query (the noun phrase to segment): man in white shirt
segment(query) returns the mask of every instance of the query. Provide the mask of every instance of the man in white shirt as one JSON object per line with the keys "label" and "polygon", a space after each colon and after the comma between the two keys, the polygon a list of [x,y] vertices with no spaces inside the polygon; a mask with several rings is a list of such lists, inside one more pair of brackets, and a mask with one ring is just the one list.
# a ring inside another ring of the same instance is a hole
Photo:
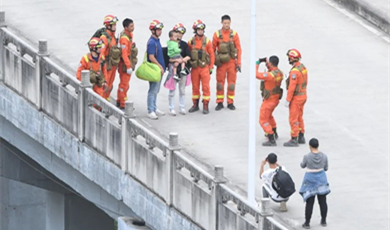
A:
{"label": "man in white shirt", "polygon": [[[288,200],[288,198],[284,198],[280,197],[277,193],[272,187],[272,181],[275,174],[275,170],[280,166],[277,162],[277,155],[274,153],[270,153],[267,157],[266,159],[261,162],[260,172],[259,175],[263,182],[262,188],[263,198],[267,198],[271,197],[272,200],[278,203],[280,203],[280,211],[282,212],[286,212],[287,210],[286,203]],[[265,171],[264,172],[264,167],[267,162],[268,162],[269,167],[270,168]],[[286,167],[281,167],[283,171],[287,172],[285,168]]]}

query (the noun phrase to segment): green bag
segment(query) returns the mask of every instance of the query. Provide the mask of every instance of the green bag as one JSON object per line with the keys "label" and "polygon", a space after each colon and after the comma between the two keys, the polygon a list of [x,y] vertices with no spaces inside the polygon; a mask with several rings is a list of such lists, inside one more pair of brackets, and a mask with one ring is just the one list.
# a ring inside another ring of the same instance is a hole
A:
{"label": "green bag", "polygon": [[143,62],[138,68],[135,73],[136,75],[139,79],[151,82],[159,82],[161,79],[161,71],[159,66],[153,63],[147,61],[146,56],[147,58],[147,52],[145,52],[145,54]]}

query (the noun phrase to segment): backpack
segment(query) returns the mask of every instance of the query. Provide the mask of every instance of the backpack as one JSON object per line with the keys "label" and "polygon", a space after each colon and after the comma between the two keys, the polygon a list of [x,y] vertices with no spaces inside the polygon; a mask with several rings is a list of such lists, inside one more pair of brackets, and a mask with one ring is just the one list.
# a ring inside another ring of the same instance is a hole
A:
{"label": "backpack", "polygon": [[[107,28],[104,27],[100,28],[95,32],[91,38],[95,37],[99,38],[103,35],[107,35],[106,36],[109,41],[111,38],[106,31],[106,29]],[[109,43],[112,41],[107,42]]]}
{"label": "backpack", "polygon": [[164,59],[166,70],[168,70],[169,60],[168,51],[167,47],[162,47],[162,51]]}
{"label": "backpack", "polygon": [[278,197],[287,198],[291,196],[296,190],[295,189],[295,185],[290,175],[285,171],[283,171],[281,166],[275,170],[275,174],[272,180],[272,188],[278,193]]}

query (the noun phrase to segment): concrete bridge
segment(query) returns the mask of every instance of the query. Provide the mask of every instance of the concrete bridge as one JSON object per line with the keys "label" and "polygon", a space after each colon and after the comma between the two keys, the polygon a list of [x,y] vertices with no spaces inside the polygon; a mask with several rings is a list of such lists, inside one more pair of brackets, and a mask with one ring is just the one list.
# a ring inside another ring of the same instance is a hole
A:
{"label": "concrete bridge", "polygon": [[[287,229],[273,218],[268,199],[264,199],[261,209],[248,204],[244,198],[232,190],[223,174],[223,167],[206,168],[180,149],[177,133],[171,133],[168,139],[156,134],[144,125],[134,114],[132,102],[127,102],[125,112],[121,111],[93,92],[89,80],[89,71],[83,71],[82,82],[78,82],[75,77],[53,61],[48,53],[46,41],[39,41],[39,47],[28,44],[27,40],[18,35],[2,21],[0,32],[1,55],[0,110],[0,135],[6,148],[2,148],[2,156],[7,152],[18,152],[19,156],[31,159],[22,163],[35,162],[46,171],[59,179],[70,191],[81,195],[95,204],[112,217],[119,218],[119,226],[123,229],[136,229],[125,225],[128,218],[119,215],[129,215],[144,220],[150,229]],[[40,223],[31,229],[80,229],[64,221],[65,214],[73,211],[64,209],[65,195],[58,195],[54,203],[51,195],[45,200],[47,215],[45,224]],[[6,163],[8,158],[3,158],[4,171],[3,176],[24,183],[22,172],[27,171],[17,166],[14,173],[5,173],[17,163]],[[2,215],[8,224],[6,229],[14,229],[17,218],[10,215]],[[94,108],[95,103],[103,108],[101,112]],[[85,229],[93,229],[92,224]],[[18,151],[5,151],[13,148]],[[10,202],[5,197],[5,203]],[[33,224],[27,222],[24,226]],[[4,18],[3,11],[0,18]],[[59,210],[52,213],[52,209]],[[6,190],[12,193],[17,191]]]}
{"label": "concrete bridge", "polygon": [[[328,197],[329,208],[327,229],[355,229],[359,230],[374,229],[386,229],[390,220],[387,215],[388,205],[388,179],[389,141],[388,122],[389,36],[334,2],[343,2],[347,4],[365,1],[299,0],[288,2],[281,0],[268,1],[258,1],[258,39],[257,54],[261,56],[278,55],[281,60],[279,66],[286,73],[290,67],[284,57],[286,50],[293,47],[299,49],[303,55],[303,62],[309,69],[308,103],[305,107],[306,136],[319,138],[321,145],[321,150],[328,154],[330,162],[329,178],[332,192]],[[133,100],[137,122],[168,143],[170,132],[174,131],[180,134],[181,154],[191,153],[185,156],[192,162],[200,161],[199,166],[214,178],[214,165],[224,165],[224,176],[229,179],[228,187],[244,198],[247,178],[248,96],[249,69],[253,67],[249,62],[249,16],[250,8],[249,1],[236,1],[230,2],[199,0],[195,6],[192,1],[182,1],[176,10],[172,12],[172,6],[177,6],[177,1],[132,1],[118,0],[108,6],[106,1],[97,0],[93,3],[100,6],[91,10],[92,2],[72,0],[54,2],[46,0],[35,1],[21,0],[3,1],[3,7],[7,12],[7,22],[19,37],[21,31],[29,40],[30,45],[38,47],[38,39],[47,38],[49,45],[50,59],[73,77],[81,56],[88,51],[85,45],[88,39],[101,24],[102,17],[108,13],[116,14],[121,20],[127,17],[134,19],[136,24],[135,39],[141,52],[150,34],[147,29],[151,19],[161,19],[168,29],[176,23],[183,22],[188,29],[198,17],[207,23],[206,35],[211,36],[212,32],[220,28],[220,16],[228,12],[232,18],[232,28],[237,30],[242,40],[243,52],[243,67],[237,83],[236,111],[223,110],[218,112],[211,110],[210,115],[192,114],[174,117],[166,116],[156,121],[146,119],[146,100],[147,84],[133,77],[130,83],[129,99]],[[303,155],[308,151],[307,146],[291,149],[282,148],[281,143],[289,139],[289,130],[287,110],[281,103],[275,112],[280,139],[276,148],[265,148],[261,146],[262,138],[260,125],[256,130],[258,137],[256,162],[260,162],[271,151],[278,153],[280,163],[286,166],[298,186],[304,172],[298,167]],[[304,216],[304,204],[299,194],[294,194],[289,201],[287,213],[279,213],[277,205],[270,203],[275,218],[281,218],[284,225],[290,229],[300,229]],[[160,109],[168,111],[167,93],[162,87],[157,103]],[[382,11],[388,12],[388,4],[383,0],[366,1]],[[66,86],[52,88],[51,96],[58,89],[77,89],[70,77]],[[74,117],[75,113],[64,110],[71,107],[58,103],[51,112],[61,109]],[[320,213],[314,208],[312,229],[323,229],[314,220]],[[25,87],[10,92],[32,96]],[[257,179],[256,196],[261,197],[261,182]],[[366,15],[369,8],[349,7]],[[64,127],[44,111],[41,107],[41,114]],[[211,77],[212,98],[214,94],[215,76]],[[113,112],[109,120],[119,124]],[[109,127],[99,119],[98,128],[105,124],[105,130]],[[184,38],[189,39],[192,35],[189,29]],[[163,30],[162,43],[166,38],[167,30]],[[186,105],[190,105],[190,96],[186,97]],[[24,116],[16,115],[15,123]],[[9,83],[4,83],[7,89],[12,88]],[[59,82],[55,73],[50,75]],[[57,94],[67,95],[60,90]],[[40,97],[44,100],[59,101]],[[258,108],[262,101],[257,100]],[[187,88],[187,95],[192,91]],[[54,116],[61,116],[60,111]]]}

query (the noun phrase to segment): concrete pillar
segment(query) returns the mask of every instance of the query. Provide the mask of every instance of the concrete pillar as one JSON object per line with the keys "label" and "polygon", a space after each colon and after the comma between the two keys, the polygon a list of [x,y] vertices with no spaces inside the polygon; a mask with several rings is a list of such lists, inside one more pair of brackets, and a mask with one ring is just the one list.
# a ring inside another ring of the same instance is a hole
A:
{"label": "concrete pillar", "polygon": [[88,70],[82,70],[81,77],[81,82],[79,90],[78,100],[79,104],[79,128],[78,132],[79,140],[82,142],[84,140],[85,130],[85,118],[86,100],[85,102],[86,94],[86,89],[88,88],[92,88],[92,84],[90,82],[90,71]]}
{"label": "concrete pillar", "polygon": [[271,204],[270,198],[262,198],[261,203],[259,220],[258,225],[258,229],[261,230],[266,230],[270,229],[271,225],[267,224],[266,219],[268,216],[272,216],[273,214],[271,210]]}
{"label": "concrete pillar", "polygon": [[[5,73],[4,74],[5,66],[5,61],[4,56],[5,58],[4,49],[4,35],[2,31],[0,30],[0,81],[4,81],[4,77]],[[0,11],[0,29],[3,27],[6,27],[5,20],[5,11]]]}
{"label": "concrete pillar", "polygon": [[134,103],[131,101],[127,102],[125,102],[125,107],[124,114],[122,118],[121,131],[121,151],[122,149],[121,156],[121,167],[122,171],[127,172],[129,171],[129,154],[128,150],[131,149],[129,146],[132,142],[127,141],[129,136],[131,137],[130,132],[129,134],[128,129],[129,119],[135,117],[134,110]]}
{"label": "concrete pillar", "polygon": [[167,204],[170,205],[172,204],[173,197],[173,187],[174,181],[173,174],[176,169],[176,167],[173,162],[174,162],[174,151],[178,151],[182,148],[179,145],[179,140],[178,133],[172,132],[170,133],[169,134],[169,144],[167,152],[165,154],[167,168],[166,166],[167,173],[165,174],[168,175],[168,184],[167,188],[168,190],[167,192],[168,196],[167,200]]}
{"label": "concrete pillar", "polygon": [[210,221],[213,221],[211,226],[214,226],[214,229],[218,229],[219,218],[218,207],[219,203],[222,203],[222,194],[220,190],[220,184],[226,183],[227,180],[224,176],[224,170],[223,166],[219,165],[215,165],[214,168],[214,178],[212,190],[212,201],[211,203],[214,215],[215,215],[214,218],[210,218]]}
{"label": "concrete pillar", "polygon": [[52,229],[61,230],[65,230],[65,195],[56,193],[50,192],[47,193],[46,208],[46,228],[47,230]]}
{"label": "concrete pillar", "polygon": [[39,94],[38,97],[37,106],[40,111],[42,108],[42,82],[44,77],[47,77],[44,75],[46,75],[44,63],[45,63],[42,59],[49,56],[47,44],[47,40],[41,39],[39,41],[39,50],[36,58],[35,59],[35,68],[37,80],[36,83],[37,91],[35,91]]}

